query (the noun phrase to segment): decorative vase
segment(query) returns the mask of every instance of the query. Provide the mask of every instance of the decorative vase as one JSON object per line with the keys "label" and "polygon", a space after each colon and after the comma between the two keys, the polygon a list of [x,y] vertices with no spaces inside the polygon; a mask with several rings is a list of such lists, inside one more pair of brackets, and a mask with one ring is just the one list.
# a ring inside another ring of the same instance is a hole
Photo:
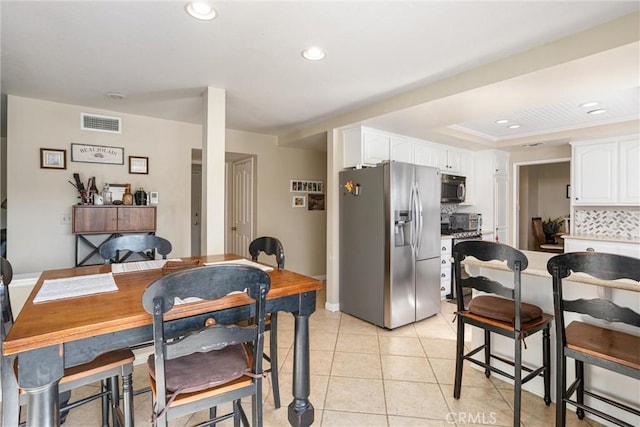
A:
{"label": "decorative vase", "polygon": [[134,201],[133,195],[131,192],[131,188],[130,184],[126,184],[125,191],[123,194],[122,199],[122,204],[125,205],[133,205]]}
{"label": "decorative vase", "polygon": [[136,192],[134,196],[136,205],[146,205],[147,203],[147,194],[141,186]]}

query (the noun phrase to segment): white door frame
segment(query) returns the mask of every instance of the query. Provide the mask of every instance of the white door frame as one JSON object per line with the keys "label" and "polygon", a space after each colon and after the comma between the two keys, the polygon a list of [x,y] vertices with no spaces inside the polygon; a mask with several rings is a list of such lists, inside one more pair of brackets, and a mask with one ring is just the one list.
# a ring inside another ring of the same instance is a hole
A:
{"label": "white door frame", "polygon": [[520,243],[519,239],[520,219],[521,214],[519,202],[520,184],[520,166],[527,166],[567,162],[571,163],[571,157],[563,157],[561,158],[548,159],[519,162],[513,162],[513,180],[512,199],[513,225],[512,229],[513,231],[512,240],[514,248],[520,248]]}

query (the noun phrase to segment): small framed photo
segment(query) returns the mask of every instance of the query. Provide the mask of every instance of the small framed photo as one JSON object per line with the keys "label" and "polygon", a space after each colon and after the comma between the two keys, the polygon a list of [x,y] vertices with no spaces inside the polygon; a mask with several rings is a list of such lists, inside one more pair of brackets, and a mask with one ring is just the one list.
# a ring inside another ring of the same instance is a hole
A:
{"label": "small framed photo", "polygon": [[324,211],[325,209],[325,195],[323,194],[309,194],[308,197],[308,210],[317,210]]}
{"label": "small framed photo", "polygon": [[148,157],[129,156],[129,174],[148,174]]}
{"label": "small framed photo", "polygon": [[40,148],[40,168],[59,169],[66,169],[66,150],[44,148]]}
{"label": "small framed photo", "polygon": [[290,184],[289,191],[292,192],[297,192],[314,193],[319,194],[323,193],[323,181],[315,181],[294,179],[290,180]]}
{"label": "small framed photo", "polygon": [[304,196],[293,196],[292,201],[292,207],[297,208],[303,208],[307,206],[306,201],[307,197],[303,195]]}

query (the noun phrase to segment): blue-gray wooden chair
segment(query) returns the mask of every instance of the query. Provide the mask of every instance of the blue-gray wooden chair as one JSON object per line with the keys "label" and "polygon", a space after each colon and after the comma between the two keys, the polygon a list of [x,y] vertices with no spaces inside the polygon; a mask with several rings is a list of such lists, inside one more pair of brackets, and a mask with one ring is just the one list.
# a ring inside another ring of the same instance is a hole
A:
{"label": "blue-gray wooden chair", "polygon": [[[159,236],[146,234],[127,234],[109,240],[100,246],[99,252],[106,264],[125,262],[133,253],[143,253],[146,259],[153,259],[156,253],[160,254],[164,260],[172,249],[171,243],[166,239]],[[126,255],[120,256],[120,251],[127,251]]]}
{"label": "blue-gray wooden chair", "polygon": [[[242,398],[252,396],[252,423],[254,427],[262,425],[262,357],[264,336],[266,296],[270,287],[270,278],[265,272],[257,268],[239,265],[228,264],[207,266],[180,271],[164,276],[148,286],[142,297],[142,306],[153,316],[154,354],[149,357],[148,363],[153,399],[153,420],[156,425],[166,426],[168,421],[206,408],[210,408],[210,416],[217,422],[233,417],[236,427],[242,421],[247,421],[240,402]],[[196,301],[187,315],[173,321],[167,315],[175,306],[177,299],[197,298],[212,301],[227,297],[232,292],[245,294],[248,306],[242,315],[234,316],[229,310],[211,311],[206,301]],[[216,407],[225,402],[233,402],[233,412],[222,415],[216,415]],[[247,317],[251,320],[248,325],[242,326],[237,323]]]}
{"label": "blue-gray wooden chair", "polygon": [[[554,316],[544,313],[540,307],[521,301],[521,272],[528,267],[528,259],[523,253],[507,245],[486,241],[464,241],[454,245],[453,252],[456,295],[463,295],[463,288],[471,288],[488,294],[474,296],[466,308],[463,298],[457,298],[457,335],[456,364],[454,384],[454,399],[460,399],[463,365],[465,360],[483,367],[487,378],[494,372],[514,381],[514,414],[513,425],[519,427],[521,415],[521,393],[523,384],[539,376],[543,376],[544,386],[544,401],[547,406],[551,404],[550,391],[550,325]],[[482,276],[463,276],[463,262],[466,257],[473,257],[481,261],[506,261],[506,265],[513,274],[513,283],[506,286],[501,283]],[[526,367],[522,364],[523,340],[542,330],[542,366],[535,368]],[[491,353],[491,336],[492,332],[514,340],[514,360]],[[484,343],[465,354],[465,325],[475,326],[484,330]],[[507,372],[491,364],[492,359],[500,361],[513,367],[513,373]],[[484,362],[473,357],[477,353],[484,350]],[[527,373],[524,377],[523,371]]]}
{"label": "blue-gray wooden chair", "polygon": [[[605,298],[567,300],[563,295],[563,280],[573,273],[585,273],[595,278],[603,280],[632,279],[637,283],[640,279],[640,259],[620,255],[591,252],[575,252],[555,256],[548,261],[547,269],[553,278],[553,291],[556,331],[557,380],[556,385],[556,426],[566,426],[566,403],[576,406],[578,419],[584,419],[585,411],[617,425],[631,427],[631,424],[595,408],[593,404],[597,401],[607,403],[609,407],[621,409],[640,417],[640,406],[637,401],[634,407],[606,396],[601,392],[596,392],[597,387],[588,387],[585,372],[585,364],[608,370],[640,380],[640,314],[629,308],[620,306]],[[568,387],[566,369],[567,357],[575,360],[575,379]],[[613,330],[615,323],[624,324],[635,330],[635,334]],[[564,313],[579,313],[580,319],[567,324]],[[585,395],[591,397],[593,403],[587,404],[584,399]]]}
{"label": "blue-gray wooden chair", "polygon": [[[274,405],[277,410],[281,405],[279,389],[277,338],[277,312],[273,312],[267,316],[266,325],[266,330],[270,332],[270,342],[269,351],[270,355],[263,354],[264,358],[270,363],[270,368],[265,370],[265,372],[271,372],[272,389],[274,401]],[[252,260],[257,261],[261,251],[268,255],[275,255],[277,266],[280,270],[285,268],[285,255],[283,246],[279,239],[273,237],[265,236],[254,239],[249,246],[249,252],[252,257]]]}
{"label": "blue-gray wooden chair", "polygon": [[[129,427],[133,425],[133,403],[132,384],[133,364],[135,357],[132,351],[128,349],[121,349],[108,352],[98,356],[91,362],[65,369],[64,375],[59,382],[59,417],[63,423],[69,410],[98,399],[102,399],[102,426],[109,426],[109,417],[111,413],[112,425]],[[4,373],[19,369],[14,362],[14,358],[3,356],[1,368],[3,373],[2,390],[4,425],[13,426],[19,425],[20,411],[20,406],[26,404],[26,394],[20,392],[15,375],[4,375]],[[12,327],[14,319],[12,314],[9,287],[13,274],[11,264],[4,258],[0,257],[0,304],[2,308],[2,322],[0,322],[0,332],[1,344]],[[70,393],[74,389],[95,383],[99,381],[101,386],[99,392],[74,401],[70,402]],[[120,405],[120,397],[118,376],[123,378],[122,409]]]}

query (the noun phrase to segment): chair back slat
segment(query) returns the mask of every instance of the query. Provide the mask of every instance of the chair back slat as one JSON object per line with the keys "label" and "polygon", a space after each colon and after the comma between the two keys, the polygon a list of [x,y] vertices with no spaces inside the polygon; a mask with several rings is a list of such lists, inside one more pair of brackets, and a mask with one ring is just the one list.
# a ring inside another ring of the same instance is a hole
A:
{"label": "chair back slat", "polygon": [[595,318],[605,320],[609,322],[619,322],[629,324],[640,328],[640,314],[627,307],[622,307],[610,301],[596,298],[588,300],[584,299],[572,300],[563,300],[563,307],[565,312],[573,312],[587,314]]}
{"label": "chair back slat", "polygon": [[172,249],[171,243],[166,239],[156,235],[134,234],[130,234],[117,237],[107,241],[99,248],[100,256],[104,259],[106,264],[110,263],[114,261],[119,251],[142,252],[148,250],[154,250],[165,259]]}
{"label": "chair back slat", "polygon": [[550,274],[554,275],[553,270],[557,269],[557,277],[562,278],[568,277],[572,272],[577,273],[585,273],[593,277],[603,280],[608,280],[629,279],[637,282],[640,281],[640,259],[620,255],[597,252],[572,252],[552,257],[547,264],[547,268]]}
{"label": "chair back slat", "polygon": [[461,279],[461,288],[472,288],[483,292],[496,294],[510,299],[514,299],[514,289],[503,285],[501,283],[482,276],[473,276]]}
{"label": "chair back slat", "polygon": [[268,255],[275,255],[278,268],[283,270],[285,267],[285,256],[283,246],[279,239],[273,237],[265,236],[254,239],[249,246],[249,252],[252,256],[252,260],[257,261],[261,251]]}
{"label": "chair back slat", "polygon": [[[619,322],[636,326],[640,326],[640,314],[626,307],[621,307],[610,301],[602,298],[587,300],[582,299],[572,300],[566,300],[563,296],[562,279],[569,277],[573,273],[583,273],[601,280],[614,280],[625,279],[640,282],[640,259],[614,254],[591,252],[575,252],[554,256],[547,262],[547,269],[553,278],[554,303],[557,317],[559,316],[559,327],[563,329],[564,317],[563,313],[567,311],[588,315],[595,318],[612,322]],[[637,283],[638,288],[640,292],[640,283]]]}
{"label": "chair back slat", "polygon": [[161,296],[164,304],[163,314],[172,309],[176,297],[183,299],[194,297],[209,300],[215,300],[223,297],[232,292],[244,292],[246,288],[248,295],[255,300],[260,297],[260,285],[267,284],[267,292],[270,282],[270,278],[265,272],[257,268],[234,264],[204,266],[176,272],[163,277],[150,285],[144,292],[142,302],[145,309],[148,313],[153,313],[153,302],[156,297]]}
{"label": "chair back slat", "polygon": [[191,333],[183,337],[178,341],[170,342],[166,344],[166,360],[170,360],[197,352],[205,352],[213,350],[220,350],[230,345],[240,344],[246,342],[252,342],[255,338],[258,326],[254,325],[243,327],[235,325],[212,325]]}
{"label": "chair back slat", "polygon": [[[511,299],[519,299],[520,285],[520,272],[528,267],[528,260],[524,254],[516,249],[504,244],[487,241],[477,241],[471,240],[457,243],[453,248],[452,255],[454,262],[455,285],[456,295],[463,295],[462,288],[472,288],[481,291],[496,294]],[[504,262],[509,269],[514,272],[513,282],[510,286],[506,286],[499,282],[482,276],[472,276],[465,278],[462,275],[463,268],[462,263],[468,257],[472,257],[482,261],[499,261]],[[464,305],[463,298],[457,298],[458,311],[464,310]]]}

